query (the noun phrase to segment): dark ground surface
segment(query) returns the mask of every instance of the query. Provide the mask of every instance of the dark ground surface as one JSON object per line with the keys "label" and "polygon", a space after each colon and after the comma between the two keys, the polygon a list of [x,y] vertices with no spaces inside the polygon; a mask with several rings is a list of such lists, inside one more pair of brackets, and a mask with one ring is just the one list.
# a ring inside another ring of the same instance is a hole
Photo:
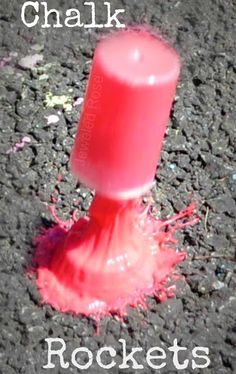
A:
{"label": "dark ground surface", "polygon": [[[83,188],[77,188],[68,166],[68,159],[76,130],[76,123],[79,117],[80,106],[73,107],[72,112],[63,112],[58,123],[47,125],[46,115],[58,113],[55,108],[46,108],[44,98],[49,91],[56,95],[68,95],[72,98],[83,96],[96,40],[100,37],[97,30],[72,29],[44,30],[40,27],[29,29],[20,22],[20,1],[1,1],[1,58],[11,56],[11,62],[1,63],[0,76],[1,184],[1,245],[0,302],[1,318],[0,341],[0,372],[4,374],[21,373],[32,374],[46,372],[42,367],[46,362],[47,347],[44,340],[48,337],[62,337],[67,343],[67,357],[77,346],[85,346],[95,352],[104,345],[111,345],[120,352],[119,338],[126,339],[128,347],[142,346],[145,351],[154,346],[168,348],[176,337],[181,345],[189,348],[183,357],[191,359],[191,349],[196,346],[207,346],[210,351],[211,365],[206,369],[193,372],[225,374],[236,373],[236,331],[235,202],[236,166],[233,160],[235,133],[235,75],[236,69],[234,51],[236,2],[231,0],[181,1],[176,0],[166,1],[112,1],[112,7],[127,9],[124,18],[126,23],[142,21],[160,28],[181,54],[183,63],[182,74],[166,138],[156,184],[153,192],[156,205],[163,218],[186,206],[193,196],[198,203],[201,223],[178,234],[181,246],[188,251],[188,259],[181,266],[181,271],[187,278],[178,282],[177,297],[161,304],[150,297],[148,311],[130,310],[123,323],[112,317],[104,318],[101,323],[100,336],[95,336],[95,323],[88,318],[71,316],[52,310],[50,306],[41,306],[35,282],[27,278],[25,272],[32,254],[32,240],[41,225],[53,222],[44,203],[50,203],[52,195],[60,194],[58,208],[62,218],[69,218],[71,211],[79,206],[80,213],[85,212],[91,201],[91,193]],[[24,70],[19,66],[21,58],[36,53],[42,54],[44,59],[34,70]],[[168,354],[167,366],[159,371],[149,369],[145,363],[145,370],[120,370],[121,373],[177,373]],[[82,2],[57,0],[48,2],[61,10],[80,6]],[[32,141],[19,152],[6,154],[7,150],[24,137],[29,136]],[[60,369],[57,362],[57,369],[47,370],[52,373],[81,372],[72,366],[66,370]],[[103,20],[103,1],[98,1],[98,20]],[[87,373],[105,373],[98,366],[94,365]],[[55,193],[56,179],[59,173],[64,176]],[[192,373],[191,366],[182,373]],[[116,374],[120,369],[113,368],[110,372]],[[138,362],[142,363],[144,355],[140,354]]]}

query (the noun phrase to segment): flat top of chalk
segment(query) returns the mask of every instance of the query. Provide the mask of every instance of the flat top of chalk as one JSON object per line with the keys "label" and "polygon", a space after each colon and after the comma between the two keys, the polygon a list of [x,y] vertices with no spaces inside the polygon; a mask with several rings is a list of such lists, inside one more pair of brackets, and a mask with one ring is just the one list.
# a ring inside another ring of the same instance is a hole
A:
{"label": "flat top of chalk", "polygon": [[169,81],[178,77],[180,69],[180,62],[178,54],[175,51],[161,36],[154,35],[145,30],[133,30],[131,29],[114,33],[103,39],[99,44],[96,51],[96,56],[100,61],[107,74],[108,74],[133,85],[155,85],[159,83]]}

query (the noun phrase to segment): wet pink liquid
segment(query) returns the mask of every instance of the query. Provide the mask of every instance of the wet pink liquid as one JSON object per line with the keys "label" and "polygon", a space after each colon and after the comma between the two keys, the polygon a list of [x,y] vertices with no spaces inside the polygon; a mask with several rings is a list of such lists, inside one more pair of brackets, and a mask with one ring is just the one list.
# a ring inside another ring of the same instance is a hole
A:
{"label": "wet pink liquid", "polygon": [[122,316],[126,313],[128,305],[135,306],[139,305],[146,306],[145,295],[154,295],[163,302],[167,297],[173,296],[173,287],[169,288],[165,282],[172,276],[175,265],[184,260],[186,256],[184,252],[176,252],[174,245],[174,231],[197,222],[194,205],[189,206],[186,210],[179,213],[166,221],[155,220],[149,212],[149,206],[145,207],[140,199],[118,201],[96,196],[93,201],[87,216],[79,219],[73,225],[72,220],[64,222],[57,218],[54,209],[50,209],[58,224],[48,229],[44,229],[42,233],[35,238],[36,249],[34,259],[37,266],[37,285],[40,291],[42,302],[51,304],[55,308],[63,312],[80,313],[98,318],[111,312]]}
{"label": "wet pink liquid", "polygon": [[148,190],[152,184],[160,154],[162,144],[180,69],[180,62],[177,54],[161,37],[152,35],[144,30],[139,31],[131,30],[114,33],[101,41],[96,49],[79,126],[71,157],[71,168],[79,180],[102,195],[117,199],[126,198],[133,198]]}

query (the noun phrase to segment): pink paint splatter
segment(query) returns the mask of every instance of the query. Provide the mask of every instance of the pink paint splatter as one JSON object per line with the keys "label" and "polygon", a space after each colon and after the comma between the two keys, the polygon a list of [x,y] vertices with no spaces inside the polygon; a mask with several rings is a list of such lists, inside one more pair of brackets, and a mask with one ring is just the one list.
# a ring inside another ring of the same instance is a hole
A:
{"label": "pink paint splatter", "polygon": [[51,195],[51,201],[53,204],[57,203],[58,199],[58,197],[54,195]]}
{"label": "pink paint splatter", "polygon": [[83,103],[84,99],[85,98],[79,97],[77,98],[76,99],[73,104],[74,107],[77,106],[81,105]]}
{"label": "pink paint splatter", "polygon": [[57,179],[57,183],[61,183],[59,182],[63,181],[63,175],[59,173],[58,172]]}
{"label": "pink paint splatter", "polygon": [[15,153],[23,149],[23,147],[27,144],[31,143],[31,141],[30,137],[26,136],[22,138],[21,142],[16,143],[15,145],[8,150],[7,149],[6,154]]}
{"label": "pink paint splatter", "polygon": [[9,63],[12,59],[12,57],[10,56],[6,57],[4,57],[0,59],[0,68],[2,68],[8,64],[9,64]]}
{"label": "pink paint splatter", "polygon": [[96,195],[87,217],[77,218],[75,213],[70,220],[64,221],[58,217],[54,206],[50,208],[51,213],[57,223],[54,227],[42,230],[42,233],[35,238],[36,250],[34,260],[36,264],[37,282],[42,298],[42,302],[51,304],[55,309],[65,312],[88,315],[94,317],[98,320],[101,316],[111,313],[118,314],[121,318],[125,313],[128,305],[134,306],[141,305],[146,308],[145,295],[155,295],[158,300],[163,301],[174,296],[175,286],[167,287],[166,282],[172,277],[174,266],[184,260],[186,256],[186,252],[179,252],[175,250],[176,240],[173,236],[175,230],[194,224],[199,220],[195,212],[195,205],[191,204],[187,209],[165,221],[155,219],[150,213],[150,206],[144,206],[139,199],[127,201],[113,201]]}

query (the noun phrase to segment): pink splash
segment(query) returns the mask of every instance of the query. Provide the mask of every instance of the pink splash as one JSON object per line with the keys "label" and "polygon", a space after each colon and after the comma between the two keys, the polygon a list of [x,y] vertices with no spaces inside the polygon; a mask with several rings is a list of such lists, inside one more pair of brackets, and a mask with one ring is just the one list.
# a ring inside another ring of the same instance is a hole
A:
{"label": "pink splash", "polygon": [[12,147],[8,150],[7,149],[6,154],[15,153],[16,153],[24,148],[25,145],[31,143],[31,141],[30,137],[26,136],[24,137],[23,137],[21,141],[17,143]]}
{"label": "pink splash", "polygon": [[141,305],[145,306],[145,295],[154,295],[162,301],[169,297],[173,296],[173,287],[167,288],[165,283],[173,273],[174,266],[184,260],[186,256],[185,252],[178,252],[173,248],[176,241],[173,236],[175,230],[194,224],[198,221],[195,211],[195,204],[191,205],[185,210],[165,221],[157,220],[150,214],[150,206],[145,206],[140,199],[136,199],[125,201],[114,201],[100,196],[96,196],[86,217],[81,218],[74,222],[75,218],[65,222],[60,220],[56,214],[55,207],[50,209],[58,224],[44,231],[35,238],[36,249],[35,258],[37,277],[37,284],[41,294],[43,303],[50,303],[54,308],[64,312],[70,312],[92,316],[98,318],[109,313],[115,313],[123,317],[128,305],[134,306]]}
{"label": "pink splash", "polygon": [[84,101],[84,98],[83,97],[79,97],[77,98],[76,98],[73,104],[74,107],[77,106],[81,105]]}
{"label": "pink splash", "polygon": [[10,63],[12,59],[12,56],[6,56],[8,57],[4,57],[0,59],[0,68],[2,68]]}

